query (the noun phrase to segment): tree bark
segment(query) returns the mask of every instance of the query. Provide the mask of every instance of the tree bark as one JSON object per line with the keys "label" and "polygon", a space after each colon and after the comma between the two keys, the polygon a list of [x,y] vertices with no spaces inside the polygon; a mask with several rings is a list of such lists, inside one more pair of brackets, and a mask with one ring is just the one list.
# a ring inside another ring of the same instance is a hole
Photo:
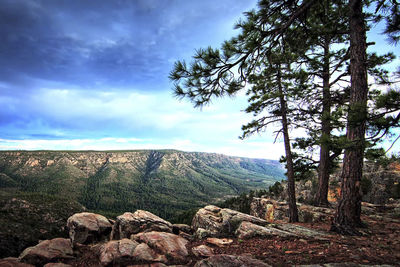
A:
{"label": "tree bark", "polygon": [[331,103],[330,80],[330,58],[329,54],[330,50],[330,42],[329,37],[325,37],[324,42],[324,47],[323,78],[323,93],[322,106],[321,125],[320,156],[320,160],[318,170],[318,178],[319,182],[318,189],[316,197],[316,204],[319,206],[329,206],[328,198],[329,178],[330,174],[329,174],[331,166],[330,151],[331,125]]}
{"label": "tree bark", "polygon": [[362,226],[360,215],[361,213],[361,202],[360,183],[362,175],[364,147],[365,147],[365,135],[367,111],[367,98],[368,92],[366,60],[366,35],[365,22],[362,10],[362,0],[349,0],[349,7],[350,43],[350,68],[351,78],[350,101],[347,126],[347,135],[348,145],[345,150],[341,180],[341,196],[335,216],[330,230],[345,234],[358,234],[356,227]]}
{"label": "tree bark", "polygon": [[286,158],[287,168],[288,186],[287,190],[288,190],[289,217],[289,223],[298,222],[298,212],[296,203],[295,192],[295,182],[293,162],[290,143],[287,115],[287,105],[284,94],[282,86],[281,75],[281,67],[279,64],[277,78],[278,82],[279,94],[280,101],[282,129],[283,130],[284,142]]}

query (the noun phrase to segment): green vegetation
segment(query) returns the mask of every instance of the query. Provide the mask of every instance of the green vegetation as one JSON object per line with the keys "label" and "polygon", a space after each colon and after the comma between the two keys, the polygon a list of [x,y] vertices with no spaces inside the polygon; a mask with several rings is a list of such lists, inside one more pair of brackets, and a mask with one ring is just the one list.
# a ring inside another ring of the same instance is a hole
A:
{"label": "green vegetation", "polygon": [[[399,30],[400,15],[398,1],[267,1],[259,0],[256,8],[244,13],[244,18],[238,21],[235,26],[240,32],[230,39],[223,42],[219,48],[210,47],[197,49],[189,63],[184,60],[176,61],[169,77],[174,83],[174,94],[180,98],[188,98],[196,108],[211,103],[214,97],[235,96],[240,90],[248,95],[248,105],[245,111],[254,115],[254,119],[242,127],[243,133],[242,138],[261,132],[272,124],[281,126],[275,131],[277,137],[282,134],[284,145],[288,182],[289,222],[299,221],[295,196],[295,179],[309,164],[318,165],[319,174],[316,201],[321,206],[329,205],[328,198],[329,176],[335,166],[335,161],[343,152],[342,191],[341,198],[332,227],[333,232],[356,234],[355,228],[362,225],[360,217],[361,201],[360,186],[365,148],[377,145],[382,138],[390,136],[394,128],[400,127],[400,93],[396,90],[376,90],[368,83],[368,79],[380,85],[392,85],[391,78],[398,74],[387,71],[382,66],[392,61],[395,57],[393,53],[379,56],[375,53],[367,53],[367,47],[375,42],[367,43],[366,34],[380,21],[386,22],[385,34],[396,45],[400,39]],[[302,160],[299,171],[295,171],[292,146],[305,150],[307,159],[318,146],[321,154],[319,161],[309,158],[310,163]],[[290,138],[289,129],[300,128],[305,130],[307,137],[301,140]]]}
{"label": "green vegetation", "polygon": [[227,195],[235,195],[270,186],[276,181],[284,178],[283,170],[278,162],[266,160],[231,157],[216,154],[200,153],[189,153],[171,150],[161,151],[81,152],[36,151],[32,152],[16,151],[0,152],[0,188],[20,192],[39,193],[52,196],[61,195],[72,200],[76,200],[91,211],[113,217],[117,216],[124,212],[140,209],[147,210],[164,218],[170,220],[186,211],[203,206]]}
{"label": "green vegetation", "polygon": [[268,195],[272,197],[278,197],[283,191],[283,187],[280,182],[275,182],[274,185],[273,185],[269,188]]}
{"label": "green vegetation", "polygon": [[85,209],[77,202],[67,198],[39,193],[32,193],[20,192],[8,188],[8,190],[0,189],[0,226],[0,258],[12,256],[18,256],[23,249],[29,246],[36,245],[38,241],[58,237],[67,237],[68,235],[65,227],[67,218],[76,212],[81,212]]}
{"label": "green vegetation", "polygon": [[[272,194],[271,193],[271,188],[270,186],[269,191],[263,190],[250,191],[248,194],[244,193],[236,197],[231,197],[222,202],[216,204],[220,207],[223,208],[227,208],[239,211],[243,213],[250,214],[250,207],[251,203],[255,197],[259,197]],[[274,185],[278,184],[280,185],[281,184],[277,181]]]}
{"label": "green vegetation", "polygon": [[364,195],[368,194],[371,190],[372,186],[372,181],[369,179],[365,177],[362,177],[361,182],[361,190],[363,194]]}

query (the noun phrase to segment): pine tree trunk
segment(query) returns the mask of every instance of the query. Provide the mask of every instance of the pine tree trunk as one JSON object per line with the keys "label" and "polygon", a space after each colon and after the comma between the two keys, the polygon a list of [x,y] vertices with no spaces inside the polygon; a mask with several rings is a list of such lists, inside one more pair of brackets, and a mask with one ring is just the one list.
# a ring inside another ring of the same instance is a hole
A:
{"label": "pine tree trunk", "polygon": [[365,145],[365,129],[367,113],[366,109],[368,89],[366,63],[366,36],[365,23],[362,10],[362,0],[350,0],[349,5],[350,39],[350,66],[351,78],[350,103],[347,126],[347,137],[349,144],[345,151],[341,180],[341,197],[332,225],[331,230],[344,234],[358,234],[356,228],[362,225],[360,217],[361,211],[361,202],[360,183],[362,175],[364,147]]}
{"label": "pine tree trunk", "polygon": [[321,125],[321,133],[320,156],[320,160],[318,170],[318,178],[319,182],[318,189],[316,197],[316,204],[320,206],[329,206],[328,197],[329,180],[331,164],[330,155],[331,120],[331,104],[330,81],[330,67],[329,46],[330,42],[329,37],[326,37],[324,41],[324,53],[323,76],[323,91]]}
{"label": "pine tree trunk", "polygon": [[287,115],[287,106],[283,90],[281,81],[281,77],[280,66],[278,66],[278,84],[280,97],[281,115],[282,128],[283,132],[285,151],[287,164],[288,190],[289,215],[289,221],[290,223],[294,222],[298,222],[298,212],[296,203],[295,192],[295,182],[293,162],[290,144]]}

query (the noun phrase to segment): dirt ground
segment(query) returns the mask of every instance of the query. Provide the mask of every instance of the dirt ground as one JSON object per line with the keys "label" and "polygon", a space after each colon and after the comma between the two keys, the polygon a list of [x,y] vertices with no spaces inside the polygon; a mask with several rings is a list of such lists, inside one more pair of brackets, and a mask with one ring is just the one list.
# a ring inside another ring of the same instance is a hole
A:
{"label": "dirt ground", "polygon": [[[267,263],[273,266],[289,266],[303,264],[342,263],[353,263],[367,265],[378,265],[387,264],[400,266],[400,220],[396,220],[384,221],[364,216],[362,218],[363,222],[367,224],[367,228],[363,229],[364,236],[344,236],[329,232],[330,223],[296,223],[299,225],[324,232],[330,236],[328,241],[296,239],[271,238],[273,239],[256,238],[244,240],[233,239],[233,243],[225,247],[213,247],[215,254],[223,254],[238,255],[245,254],[250,255]],[[206,244],[205,240],[190,244],[196,246],[202,244]]]}

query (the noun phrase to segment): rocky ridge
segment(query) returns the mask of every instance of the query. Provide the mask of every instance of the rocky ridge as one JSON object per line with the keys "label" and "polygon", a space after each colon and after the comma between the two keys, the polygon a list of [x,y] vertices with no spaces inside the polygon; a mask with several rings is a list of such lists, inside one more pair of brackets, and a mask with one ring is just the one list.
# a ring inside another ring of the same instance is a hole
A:
{"label": "rocky ridge", "polygon": [[[381,264],[396,264],[400,259],[400,253],[394,253],[400,246],[399,242],[392,241],[393,252],[381,247],[380,253],[391,253],[382,257],[367,254],[374,248],[374,243],[364,250],[366,256],[356,249],[353,254],[347,249],[364,245],[377,234],[368,233],[356,240],[334,235],[322,227],[318,229],[304,224],[288,224],[278,219],[275,212],[283,209],[284,204],[265,199],[258,199],[253,206],[254,213],[262,217],[268,214],[267,220],[235,211],[210,205],[199,210],[194,217],[192,225],[175,225],[147,211],[139,210],[133,213],[124,213],[114,221],[97,214],[85,212],[75,214],[68,219],[69,238],[57,238],[43,241],[36,245],[25,249],[18,258],[6,258],[0,260],[0,266],[151,266],[194,266],[198,267],[209,266],[269,266],[273,265],[290,266],[296,264],[315,264],[311,266],[363,266],[370,263]],[[336,252],[336,259],[343,260],[343,253],[348,256],[346,265],[341,261],[341,265],[329,264],[333,247]],[[395,241],[400,234],[400,220],[393,218],[390,222],[390,230],[397,229],[397,236],[391,236]],[[363,208],[374,214],[378,206],[365,204]],[[263,211],[260,203],[269,208],[273,207],[273,211]],[[321,210],[308,208],[316,213],[322,212]],[[307,258],[307,251],[311,254],[314,258]],[[363,217],[370,222],[375,218]],[[327,256],[325,261],[320,256]],[[252,253],[247,252],[251,249]]]}
{"label": "rocky ridge", "polygon": [[168,219],[175,217],[178,213],[194,208],[198,208],[223,197],[227,195],[234,195],[254,189],[264,188],[276,181],[284,178],[284,172],[279,162],[259,159],[253,159],[234,157],[211,153],[185,152],[173,150],[140,150],[136,151],[0,151],[0,191],[33,192],[56,196],[62,195],[77,201],[88,209],[99,213],[104,211],[115,217],[125,211],[133,211],[138,209],[147,210]]}

